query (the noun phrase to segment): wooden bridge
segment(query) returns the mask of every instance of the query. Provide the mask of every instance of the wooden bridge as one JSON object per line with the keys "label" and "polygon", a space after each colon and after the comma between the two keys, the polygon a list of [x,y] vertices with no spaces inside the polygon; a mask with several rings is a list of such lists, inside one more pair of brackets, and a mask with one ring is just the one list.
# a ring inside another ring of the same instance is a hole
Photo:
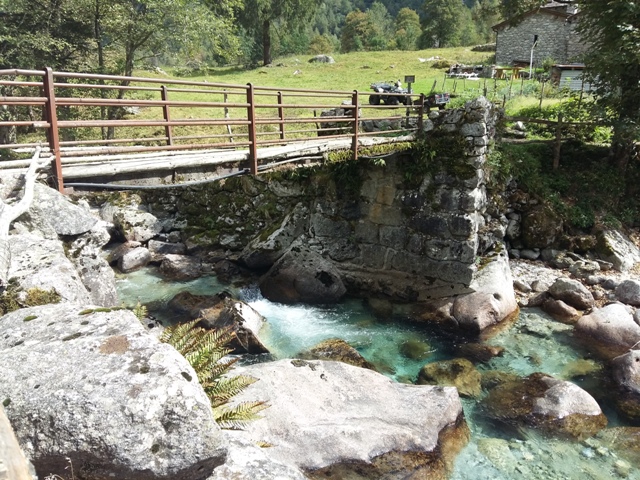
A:
{"label": "wooden bridge", "polygon": [[352,158],[358,158],[359,149],[367,145],[405,141],[421,130],[424,111],[424,95],[400,95],[403,105],[369,105],[369,93],[325,90],[290,89],[192,81],[176,79],[112,76],[82,73],[55,72],[47,68],[43,70],[0,70],[0,147],[4,153],[0,165],[2,169],[24,168],[29,160],[16,158],[40,146],[52,156],[51,175],[60,192],[66,186],[82,186],[69,180],[99,181],[105,184],[118,180],[140,181],[148,175],[160,175],[165,183],[172,184],[194,172],[210,171],[217,175],[256,174],[287,162],[308,162],[336,149],[350,150]]}

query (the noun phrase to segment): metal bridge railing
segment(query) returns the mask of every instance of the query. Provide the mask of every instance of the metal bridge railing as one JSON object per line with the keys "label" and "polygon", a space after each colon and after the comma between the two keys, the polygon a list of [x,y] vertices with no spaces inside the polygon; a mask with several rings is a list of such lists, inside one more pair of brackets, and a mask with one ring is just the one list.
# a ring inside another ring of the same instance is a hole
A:
{"label": "metal bridge railing", "polygon": [[[404,97],[407,105],[369,105],[369,94],[356,91],[343,91],[264,87],[161,78],[131,77],[81,73],[55,72],[50,68],[43,70],[0,70],[0,129],[13,129],[16,135],[0,135],[3,140],[2,149],[30,148],[46,144],[53,156],[53,174],[59,190],[64,188],[62,166],[65,159],[84,156],[201,149],[248,149],[248,168],[253,175],[258,173],[258,147],[307,141],[321,135],[323,139],[350,138],[353,158],[358,158],[359,138],[363,136],[404,134],[420,129],[424,111],[424,95],[397,95]],[[368,122],[387,122],[385,132],[362,130]],[[7,143],[6,138],[16,138]]]}

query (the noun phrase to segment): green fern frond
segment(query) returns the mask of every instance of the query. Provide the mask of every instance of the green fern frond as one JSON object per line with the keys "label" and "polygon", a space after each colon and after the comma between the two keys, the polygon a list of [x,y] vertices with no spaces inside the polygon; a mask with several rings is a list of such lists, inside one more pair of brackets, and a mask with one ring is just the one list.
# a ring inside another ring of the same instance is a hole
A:
{"label": "green fern frond", "polygon": [[222,428],[241,429],[245,427],[248,422],[261,418],[258,414],[261,411],[269,407],[268,403],[261,401],[257,401],[253,402],[244,402],[232,407],[221,406],[223,407],[214,408],[214,416],[216,421]]}
{"label": "green fern frond", "polygon": [[199,380],[211,403],[216,421],[222,428],[241,428],[249,421],[258,418],[257,413],[268,406],[265,402],[245,402],[230,408],[223,405],[258,379],[243,375],[231,377],[224,377],[239,359],[226,357],[233,350],[227,346],[235,337],[235,333],[230,327],[217,330],[208,330],[197,326],[198,319],[186,323],[176,325],[166,328],[160,338],[162,342],[170,344],[184,356],[193,368]]}
{"label": "green fern frond", "polygon": [[228,377],[223,377],[210,384],[205,387],[205,391],[210,399],[213,406],[216,407],[225,404],[232,398],[257,381],[257,379],[249,376],[241,375],[240,376]]}

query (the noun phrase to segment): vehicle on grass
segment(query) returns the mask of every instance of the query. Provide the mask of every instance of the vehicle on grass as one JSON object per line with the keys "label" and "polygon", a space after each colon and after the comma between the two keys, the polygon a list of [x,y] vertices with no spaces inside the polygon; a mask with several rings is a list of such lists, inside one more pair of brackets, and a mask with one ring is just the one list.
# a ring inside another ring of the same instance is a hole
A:
{"label": "vehicle on grass", "polygon": [[379,105],[383,103],[387,105],[396,105],[401,104],[406,105],[411,103],[408,90],[402,87],[400,80],[396,82],[381,82],[371,83],[370,88],[377,94],[371,94],[369,97],[369,105]]}

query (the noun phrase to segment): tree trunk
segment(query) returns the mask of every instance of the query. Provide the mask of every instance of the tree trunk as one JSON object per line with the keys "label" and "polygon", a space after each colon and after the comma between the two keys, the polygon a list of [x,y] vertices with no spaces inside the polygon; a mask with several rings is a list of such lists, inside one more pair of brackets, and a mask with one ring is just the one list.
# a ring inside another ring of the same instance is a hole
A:
{"label": "tree trunk", "polygon": [[43,161],[40,158],[40,147],[38,147],[32,159],[29,167],[25,175],[25,180],[24,193],[21,200],[15,204],[8,204],[0,199],[0,290],[7,287],[10,266],[9,229],[12,222],[17,218],[28,210],[32,202],[34,193],[34,187],[37,176],[37,170],[51,161],[50,157]]}
{"label": "tree trunk", "polygon": [[263,62],[264,66],[270,65],[272,63],[271,54],[271,48],[270,25],[270,20],[263,20],[263,32],[262,30],[263,37]]}

